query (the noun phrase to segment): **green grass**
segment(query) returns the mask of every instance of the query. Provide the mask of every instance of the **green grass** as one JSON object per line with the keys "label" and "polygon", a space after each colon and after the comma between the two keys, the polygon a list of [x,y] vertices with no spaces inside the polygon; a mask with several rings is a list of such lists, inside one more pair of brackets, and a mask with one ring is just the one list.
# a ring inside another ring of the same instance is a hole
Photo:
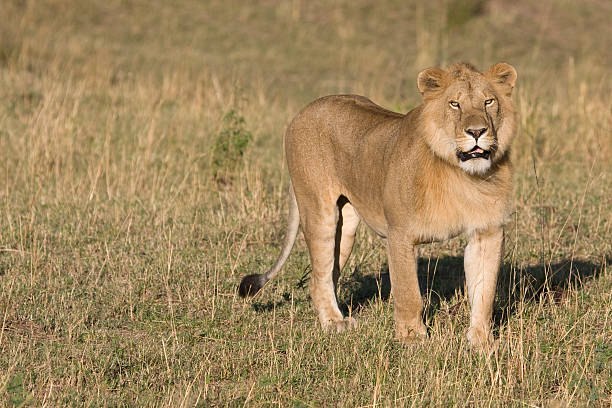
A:
{"label": "green grass", "polygon": [[[612,108],[610,4],[603,0],[536,2],[488,0],[416,2],[318,1],[256,2],[179,0],[175,2],[46,0],[37,2],[6,0],[0,6],[0,246],[0,406],[576,406],[609,406],[612,402],[612,282],[609,267],[612,254]],[[242,275],[263,271],[273,263],[280,248],[285,224],[287,174],[282,153],[284,128],[304,104],[321,95],[344,92],[361,93],[386,107],[406,111],[420,103],[415,77],[422,68],[469,60],[483,68],[505,59],[520,73],[514,98],[521,120],[513,151],[516,172],[515,211],[506,228],[506,244],[495,312],[499,351],[488,359],[469,351],[465,342],[469,311],[463,291],[462,252],[465,238],[421,247],[419,269],[430,337],[423,342],[404,347],[395,341],[383,242],[362,226],[352,256],[340,282],[339,303],[359,321],[359,329],[338,336],[321,333],[308,296],[309,258],[300,236],[284,272],[251,302],[237,298],[236,287]],[[215,163],[215,143],[233,129],[251,137],[243,150]],[[223,120],[228,111],[245,120],[237,127]],[[228,176],[215,176],[222,165]]]}

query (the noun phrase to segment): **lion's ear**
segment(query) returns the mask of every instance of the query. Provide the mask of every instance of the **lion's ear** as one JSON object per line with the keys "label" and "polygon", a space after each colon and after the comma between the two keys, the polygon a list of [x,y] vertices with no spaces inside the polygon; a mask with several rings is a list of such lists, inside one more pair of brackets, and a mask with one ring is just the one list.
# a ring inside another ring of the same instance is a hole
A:
{"label": "lion's ear", "polygon": [[512,65],[505,63],[497,63],[491,67],[485,75],[487,76],[490,81],[500,86],[507,87],[509,95],[512,91],[514,87],[517,77],[517,73],[515,69]]}
{"label": "lion's ear", "polygon": [[445,82],[446,72],[440,69],[436,68],[429,68],[422,71],[418,74],[417,83],[418,88],[420,92],[424,95],[427,93],[436,92],[442,90],[445,86]]}

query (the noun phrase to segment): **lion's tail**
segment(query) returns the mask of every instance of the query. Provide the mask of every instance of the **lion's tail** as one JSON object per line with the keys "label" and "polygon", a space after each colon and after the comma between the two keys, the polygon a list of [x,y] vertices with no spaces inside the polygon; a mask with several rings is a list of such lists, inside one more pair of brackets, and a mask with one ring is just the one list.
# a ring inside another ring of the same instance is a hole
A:
{"label": "lion's tail", "polygon": [[275,263],[270,270],[263,274],[253,274],[244,277],[239,286],[239,295],[243,297],[255,295],[268,281],[278,274],[284,265],[290,253],[295,241],[299,227],[299,212],[293,188],[290,182],[289,189],[289,203],[288,224],[282,250]]}

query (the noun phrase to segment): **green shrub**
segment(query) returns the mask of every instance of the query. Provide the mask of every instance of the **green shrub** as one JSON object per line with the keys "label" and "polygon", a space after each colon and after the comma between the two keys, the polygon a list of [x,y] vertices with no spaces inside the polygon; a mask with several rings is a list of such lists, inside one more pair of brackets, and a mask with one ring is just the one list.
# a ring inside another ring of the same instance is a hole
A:
{"label": "green shrub", "polygon": [[242,158],[253,138],[251,133],[246,127],[245,119],[237,112],[233,108],[224,115],[223,122],[224,122],[222,130],[217,134],[213,150],[212,163],[213,172],[215,179],[219,182],[227,182],[231,180],[231,173],[238,169],[242,163]]}

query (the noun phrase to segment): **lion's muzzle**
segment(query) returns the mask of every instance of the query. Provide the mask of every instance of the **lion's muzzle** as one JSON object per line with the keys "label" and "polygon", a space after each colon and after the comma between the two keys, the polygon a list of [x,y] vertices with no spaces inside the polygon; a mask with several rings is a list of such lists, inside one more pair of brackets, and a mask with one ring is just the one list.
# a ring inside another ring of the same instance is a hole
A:
{"label": "lion's muzzle", "polygon": [[487,161],[489,159],[491,152],[490,150],[484,150],[478,146],[474,146],[471,150],[467,152],[459,151],[457,153],[458,158],[463,162],[473,159],[479,158],[483,158]]}

